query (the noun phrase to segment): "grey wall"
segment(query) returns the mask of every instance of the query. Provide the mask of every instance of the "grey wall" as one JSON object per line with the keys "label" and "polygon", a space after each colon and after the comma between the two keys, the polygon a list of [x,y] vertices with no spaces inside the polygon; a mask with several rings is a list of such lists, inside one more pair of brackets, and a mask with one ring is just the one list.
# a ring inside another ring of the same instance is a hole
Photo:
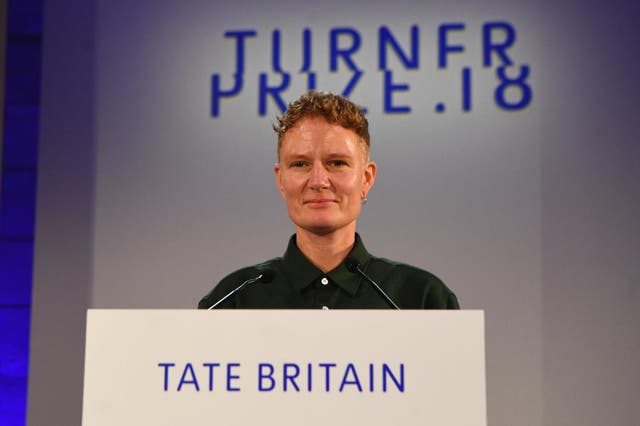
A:
{"label": "grey wall", "polygon": [[79,425],[81,416],[85,321],[91,270],[91,253],[94,161],[93,152],[94,55],[93,38],[93,3],[80,0],[54,4],[48,1],[45,5],[41,127],[39,157],[35,255],[33,281],[27,425]]}
{"label": "grey wall", "polygon": [[[544,424],[602,424],[631,425],[637,423],[639,412],[637,402],[640,391],[640,370],[634,361],[640,353],[640,223],[640,128],[637,123],[639,86],[631,81],[640,73],[637,41],[640,35],[637,26],[640,8],[625,2],[615,2],[604,7],[569,7],[560,10],[550,23],[557,26],[567,23],[560,18],[572,14],[578,23],[555,40],[558,44],[554,65],[547,79],[553,91],[558,93],[548,110],[541,153],[542,158],[543,282],[543,347],[542,370],[544,397]],[[566,69],[566,57],[576,66]]]}
{"label": "grey wall", "polygon": [[[358,226],[371,252],[422,266],[438,274],[456,291],[465,307],[486,310],[489,423],[495,425],[532,424],[633,424],[637,417],[638,371],[633,361],[638,356],[638,237],[639,189],[637,105],[637,7],[622,3],[602,9],[575,2],[561,7],[497,1],[455,3],[367,2],[366,10],[356,5],[288,6],[285,18],[281,7],[241,1],[224,9],[209,2],[69,2],[70,7],[46,9],[41,166],[39,187],[29,409],[29,424],[77,424],[80,415],[84,314],[86,307],[189,308],[220,278],[234,268],[281,254],[292,229],[272,179],[275,150],[270,124],[276,111],[271,103],[266,118],[256,115],[257,73],[270,71],[270,35],[273,28],[283,29],[284,52],[299,52],[302,28],[314,29],[314,59],[322,89],[341,91],[348,73],[327,73],[326,42],[329,28],[348,25],[363,33],[363,44],[357,57],[366,74],[351,98],[368,106],[373,139],[372,155],[379,165],[378,180]],[[489,20],[508,20],[518,31],[514,60],[530,64],[534,101],[526,110],[508,113],[496,107],[491,94],[496,82],[492,71],[481,66],[480,25]],[[403,42],[412,23],[420,26],[422,59],[419,71],[397,71],[397,79],[411,81],[412,91],[396,98],[415,107],[412,115],[395,115],[382,112],[381,74],[377,69],[377,27],[387,24]],[[209,116],[211,73],[230,77],[234,67],[233,45],[223,37],[225,29],[254,28],[259,32],[247,55],[247,85],[242,94],[224,104],[221,118]],[[436,69],[437,25],[460,20],[468,27],[453,39],[466,45],[465,55],[452,56],[448,70]],[[458,111],[461,66],[472,67],[474,103],[471,113]],[[305,90],[299,76],[286,94],[290,100]],[[443,100],[450,108],[445,115],[433,113],[434,102]],[[284,66],[299,66],[298,56],[287,53]]]}

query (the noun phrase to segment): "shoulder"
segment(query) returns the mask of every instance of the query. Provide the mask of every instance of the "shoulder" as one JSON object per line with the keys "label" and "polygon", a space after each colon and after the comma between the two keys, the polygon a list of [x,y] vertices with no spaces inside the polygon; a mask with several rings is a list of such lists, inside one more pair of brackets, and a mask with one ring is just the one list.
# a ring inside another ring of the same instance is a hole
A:
{"label": "shoulder", "polygon": [[247,280],[258,277],[262,272],[269,270],[276,272],[280,271],[282,259],[281,257],[277,257],[258,264],[243,267],[232,272],[219,281],[198,303],[198,309],[206,309],[220,299]]}
{"label": "shoulder", "polygon": [[366,270],[381,281],[385,283],[396,292],[403,306],[415,308],[434,309],[459,309],[457,297],[438,276],[424,269],[408,264],[380,257],[370,256],[370,262]]}
{"label": "shoulder", "polygon": [[381,257],[370,255],[369,269],[377,271],[396,274],[401,274],[411,278],[417,278],[442,282],[436,275],[424,269],[405,263]]}

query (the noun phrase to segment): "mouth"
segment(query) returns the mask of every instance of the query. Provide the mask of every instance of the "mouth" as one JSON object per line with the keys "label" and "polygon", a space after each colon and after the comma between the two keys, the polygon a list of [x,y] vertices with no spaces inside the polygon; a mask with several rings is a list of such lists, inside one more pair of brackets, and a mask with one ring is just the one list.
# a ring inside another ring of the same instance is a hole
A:
{"label": "mouth", "polygon": [[314,199],[306,200],[305,199],[304,204],[309,206],[312,207],[322,207],[331,204],[335,202],[336,201],[332,199],[328,199],[320,198],[318,199]]}

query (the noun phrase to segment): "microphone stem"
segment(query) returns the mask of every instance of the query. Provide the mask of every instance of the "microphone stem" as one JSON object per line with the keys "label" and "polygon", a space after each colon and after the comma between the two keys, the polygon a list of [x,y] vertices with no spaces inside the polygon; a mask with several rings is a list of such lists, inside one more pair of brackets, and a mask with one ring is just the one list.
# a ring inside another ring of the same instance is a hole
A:
{"label": "microphone stem", "polygon": [[359,265],[356,265],[355,269],[361,276],[371,284],[374,286],[374,287],[378,292],[394,309],[399,310],[400,310],[399,306],[381,289],[377,283],[362,271]]}
{"label": "microphone stem", "polygon": [[211,310],[213,309],[222,303],[234,294],[242,289],[246,286],[250,284],[254,283],[258,281],[262,278],[264,274],[260,274],[259,276],[247,280],[230,292],[207,309],[207,310]]}

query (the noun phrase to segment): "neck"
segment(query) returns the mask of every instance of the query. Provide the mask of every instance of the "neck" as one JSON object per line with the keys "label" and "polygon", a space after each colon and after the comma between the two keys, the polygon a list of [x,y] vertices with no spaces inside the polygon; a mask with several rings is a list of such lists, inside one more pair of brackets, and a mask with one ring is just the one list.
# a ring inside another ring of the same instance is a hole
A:
{"label": "neck", "polygon": [[319,235],[300,228],[296,230],[296,243],[301,252],[316,266],[324,272],[330,271],[339,265],[347,256],[355,244],[355,228],[356,227],[325,234]]}

